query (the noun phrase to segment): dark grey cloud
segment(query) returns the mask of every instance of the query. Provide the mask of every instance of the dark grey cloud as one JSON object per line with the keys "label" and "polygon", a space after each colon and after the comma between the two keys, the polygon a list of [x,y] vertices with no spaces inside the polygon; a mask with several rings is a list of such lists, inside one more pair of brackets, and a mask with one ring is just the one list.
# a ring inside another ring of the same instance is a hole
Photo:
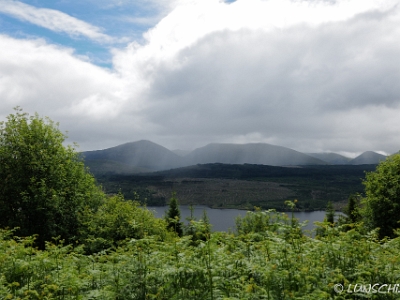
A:
{"label": "dark grey cloud", "polygon": [[[269,31],[259,30],[227,30],[209,34],[193,45],[184,49],[177,55],[180,66],[172,69],[168,64],[160,64],[154,73],[147,97],[149,105],[146,111],[149,120],[160,125],[164,134],[173,132],[178,135],[216,136],[223,140],[258,132],[265,140],[273,140],[291,147],[305,149],[303,141],[311,148],[318,147],[322,150],[340,149],[347,140],[346,146],[349,151],[362,151],[361,147],[381,148],[393,152],[400,146],[395,142],[388,142],[383,138],[376,142],[388,129],[381,127],[378,120],[371,120],[370,124],[364,124],[371,112],[369,108],[382,107],[398,110],[400,98],[399,82],[400,78],[400,51],[400,45],[395,37],[399,37],[398,26],[398,10],[384,13],[376,12],[360,15],[347,21],[326,23],[316,27],[304,24]],[[372,138],[369,143],[356,140]],[[361,121],[366,130],[360,130]],[[374,134],[377,125],[380,133]]]}

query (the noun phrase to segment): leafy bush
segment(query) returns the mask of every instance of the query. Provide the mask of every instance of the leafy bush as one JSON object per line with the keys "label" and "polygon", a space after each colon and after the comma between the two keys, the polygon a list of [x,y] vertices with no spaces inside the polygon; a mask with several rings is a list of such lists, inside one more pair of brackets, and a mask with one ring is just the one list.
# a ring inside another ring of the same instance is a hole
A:
{"label": "leafy bush", "polygon": [[399,228],[400,212],[400,154],[396,154],[388,158],[377,166],[376,171],[374,172],[367,173],[364,181],[366,198],[363,200],[364,208],[362,212],[363,216],[363,220],[369,230],[379,228],[379,234],[380,238],[386,237],[395,237],[395,229]]}
{"label": "leafy bush", "polygon": [[84,243],[88,252],[93,253],[113,247],[117,246],[118,242],[121,242],[127,239],[141,239],[153,235],[165,240],[167,235],[166,222],[163,220],[155,218],[152,212],[144,208],[139,207],[139,202],[124,199],[121,193],[117,195],[107,198],[101,206],[94,212],[87,207],[80,218],[82,224],[81,239],[81,243]]}
{"label": "leafy bush", "polygon": [[96,186],[94,178],[87,172],[81,159],[72,146],[64,147],[63,143],[66,137],[58,128],[56,123],[47,118],[43,119],[36,115],[30,116],[17,107],[15,114],[10,114],[5,122],[0,122],[0,227],[19,227],[18,234],[24,236],[38,234],[37,241],[41,248],[44,248],[45,241],[49,241],[54,237],[58,236],[71,242],[77,237],[79,229],[78,215],[85,207],[96,208],[104,198],[103,192]]}

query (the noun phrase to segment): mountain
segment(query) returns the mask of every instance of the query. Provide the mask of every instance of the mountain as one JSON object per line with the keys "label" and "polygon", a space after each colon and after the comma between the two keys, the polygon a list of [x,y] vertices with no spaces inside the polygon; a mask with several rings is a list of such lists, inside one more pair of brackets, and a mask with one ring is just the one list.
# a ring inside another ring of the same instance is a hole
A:
{"label": "mountain", "polygon": [[351,159],[347,157],[334,153],[306,153],[311,156],[319,159],[333,165],[344,165],[349,164],[349,163]]}
{"label": "mountain", "polygon": [[381,161],[385,160],[386,158],[387,157],[383,155],[372,151],[367,151],[363,153],[350,161],[349,164],[355,165],[368,164],[377,164]]}
{"label": "mountain", "polygon": [[213,143],[204,147],[198,148],[185,156],[186,164],[190,165],[210,163],[241,164],[259,164],[275,166],[300,165],[317,165],[326,164],[326,162],[294,150],[284,147],[261,143],[239,144],[231,144]]}
{"label": "mountain", "polygon": [[133,142],[102,150],[90,151],[82,152],[86,165],[94,175],[110,173],[119,174],[129,174],[159,171],[200,164],[218,163],[227,164],[254,164],[276,166],[327,165],[325,164],[343,165],[350,164],[354,165],[361,164],[377,164],[386,158],[384,155],[369,151],[352,160],[340,155],[333,153],[314,153],[306,154],[284,147],[261,143],[235,144],[213,143],[194,150],[187,154],[187,152],[178,150],[171,151],[164,147],[147,140],[140,140],[142,141]]}
{"label": "mountain", "polygon": [[127,166],[133,167],[137,170],[154,171],[163,170],[180,167],[184,165],[182,158],[166,148],[152,142],[145,140],[140,140],[142,141],[133,142],[102,150],[82,152],[85,162],[87,166],[94,165],[98,168],[104,168],[111,172],[119,171],[118,166],[120,164]]}
{"label": "mountain", "polygon": [[155,170],[146,168],[131,166],[118,162],[110,160],[98,159],[94,159],[92,160],[86,159],[85,162],[86,167],[88,167],[91,173],[96,176],[106,174],[108,173],[124,175],[130,174],[145,173],[152,172]]}
{"label": "mountain", "polygon": [[175,149],[176,150],[171,150],[171,151],[179,156],[183,157],[187,155],[191,152],[191,150],[187,150]]}

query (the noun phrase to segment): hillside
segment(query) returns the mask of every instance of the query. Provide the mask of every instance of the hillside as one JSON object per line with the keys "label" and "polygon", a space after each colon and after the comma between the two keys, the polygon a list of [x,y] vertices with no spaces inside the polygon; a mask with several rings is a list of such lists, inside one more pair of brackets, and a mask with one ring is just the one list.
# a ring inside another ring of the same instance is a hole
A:
{"label": "hillside", "polygon": [[[133,142],[102,150],[82,152],[85,162],[88,166],[96,164],[98,169],[104,168],[110,172],[118,173],[120,164],[136,168],[136,171],[140,170],[151,171],[164,170],[179,167],[184,165],[181,157],[166,148],[152,142],[144,140],[141,141]],[[114,164],[114,169],[111,165],[111,162],[115,162],[119,164]]]}
{"label": "hillside", "polygon": [[153,169],[146,168],[135,166],[130,166],[130,165],[111,160],[99,159],[86,159],[85,164],[93,175],[96,176],[104,174],[131,174],[146,173],[156,171]]}
{"label": "hillside", "polygon": [[381,161],[385,160],[386,158],[386,156],[379,154],[375,152],[369,151],[367,151],[363,153],[350,161],[349,164],[353,165],[370,164],[377,164]]}
{"label": "hillside", "polygon": [[248,163],[249,164],[259,164],[275,166],[296,165],[315,165],[326,164],[325,162],[297,151],[284,147],[261,143],[241,144],[220,144],[214,143],[194,150],[189,154],[185,156],[187,165],[191,165],[209,163],[240,164]]}
{"label": "hillside", "polygon": [[351,159],[347,157],[334,153],[307,153],[308,155],[321,160],[329,164],[336,165],[345,165],[349,163]]}
{"label": "hillside", "polygon": [[347,177],[358,176],[360,179],[364,177],[364,172],[375,170],[376,164],[366,165],[316,165],[300,167],[289,167],[249,164],[232,164],[212,163],[210,164],[199,164],[192,166],[156,172],[148,174],[152,176],[161,176],[167,178],[227,178],[231,179],[258,180],[264,180],[270,178],[304,178],[320,180],[329,180],[337,176],[343,176]]}
{"label": "hillside", "polygon": [[112,194],[120,191],[129,199],[133,199],[136,191],[142,201],[146,201],[147,205],[165,205],[170,197],[172,192],[176,192],[181,204],[187,204],[206,205],[211,207],[236,208],[251,208],[255,206],[266,208],[284,209],[284,201],[290,199],[299,199],[298,208],[305,210],[324,210],[328,201],[333,201],[338,208],[345,203],[351,194],[363,192],[364,188],[361,182],[365,175],[365,171],[371,171],[375,170],[376,165],[326,165],[298,167],[285,167],[244,164],[239,165],[214,163],[216,164],[203,164],[140,175],[106,175],[96,177],[107,192]]}

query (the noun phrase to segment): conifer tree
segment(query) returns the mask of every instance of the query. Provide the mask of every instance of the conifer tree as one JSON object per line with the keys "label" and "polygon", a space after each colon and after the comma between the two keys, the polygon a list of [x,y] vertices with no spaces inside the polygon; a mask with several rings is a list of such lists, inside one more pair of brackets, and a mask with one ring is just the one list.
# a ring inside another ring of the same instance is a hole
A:
{"label": "conifer tree", "polygon": [[360,196],[358,195],[350,195],[347,206],[345,207],[344,211],[347,216],[347,222],[352,224],[353,223],[359,222],[361,218],[359,210],[359,201]]}
{"label": "conifer tree", "polygon": [[189,222],[188,223],[186,227],[185,225],[185,235],[189,235],[193,237],[192,238],[194,237],[196,232],[194,224],[195,221],[196,223],[196,219],[194,216],[194,208],[193,204],[190,204],[189,208],[190,212],[190,216],[185,219]]}
{"label": "conifer tree", "polygon": [[326,221],[331,224],[334,224],[335,212],[331,201],[330,200],[327,204],[326,211]]}
{"label": "conifer tree", "polygon": [[176,192],[173,192],[170,200],[169,207],[166,218],[167,218],[167,227],[173,230],[174,231],[181,237],[183,234],[182,224],[180,220],[180,211],[178,201],[176,196]]}

